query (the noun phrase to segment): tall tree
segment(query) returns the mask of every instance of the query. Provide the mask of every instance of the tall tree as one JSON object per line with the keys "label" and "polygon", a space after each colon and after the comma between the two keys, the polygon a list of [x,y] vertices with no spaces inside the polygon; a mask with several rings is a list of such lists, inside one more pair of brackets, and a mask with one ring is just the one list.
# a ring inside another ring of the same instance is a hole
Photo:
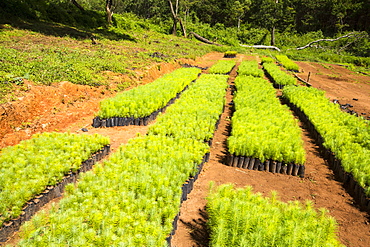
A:
{"label": "tall tree", "polygon": [[71,0],[71,1],[73,4],[74,5],[79,9],[82,11],[86,11],[85,10],[76,0]]}
{"label": "tall tree", "polygon": [[271,38],[271,45],[274,46],[275,44],[275,29],[279,26],[280,22],[283,18],[283,12],[284,0],[256,0],[258,1],[253,1],[253,5],[252,5],[249,18],[252,23],[260,27],[270,30]]}
{"label": "tall tree", "polygon": [[106,10],[107,19],[108,25],[111,25],[115,7],[116,7],[117,2],[113,0],[106,0],[105,10]]}

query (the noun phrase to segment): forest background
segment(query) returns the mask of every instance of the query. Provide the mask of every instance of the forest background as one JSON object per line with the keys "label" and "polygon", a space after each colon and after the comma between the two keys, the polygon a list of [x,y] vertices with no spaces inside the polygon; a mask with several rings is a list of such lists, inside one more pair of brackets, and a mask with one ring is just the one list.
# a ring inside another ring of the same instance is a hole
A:
{"label": "forest background", "polygon": [[[232,50],[240,52],[257,52],[263,55],[273,56],[278,51],[246,48],[240,45],[261,45],[278,47],[282,52],[294,60],[339,63],[362,73],[369,74],[370,62],[370,0],[364,0],[0,0],[0,7],[0,89],[0,103],[5,101],[5,95],[12,91],[12,84],[20,82],[24,78],[47,85],[53,82],[67,80],[77,84],[98,85],[106,84],[100,73],[107,70],[119,73],[135,70],[139,64],[144,65],[146,60],[170,61],[180,57],[195,58],[213,50],[223,52]],[[78,41],[79,46],[85,42],[100,43],[108,41],[122,43],[104,43],[105,47],[95,46],[89,54],[83,47],[65,48],[59,44],[42,48],[36,45],[19,46],[20,38],[10,38],[32,35],[32,32],[45,35],[68,38]],[[179,36],[194,39],[194,35],[199,35],[221,46],[200,46],[194,42],[173,38]],[[113,51],[105,49],[113,44],[117,47],[122,45],[135,48],[134,59],[128,59],[124,51]],[[178,42],[177,48],[165,47],[167,34],[172,34],[170,41]],[[8,29],[31,31],[27,34]],[[311,41],[319,41],[311,44],[307,46]]]}
{"label": "forest background", "polygon": [[[92,30],[111,26],[123,29],[133,28],[136,17],[146,21],[138,24],[160,32],[183,35],[193,31],[208,39],[222,44],[236,46],[240,43],[247,44],[271,44],[282,48],[296,46],[311,40],[339,36],[352,31],[361,31],[370,32],[370,1],[366,0],[1,0],[0,5],[0,20],[2,24],[15,19],[20,20],[35,20],[49,22],[55,22],[87,28]],[[343,50],[357,56],[370,56],[369,42],[368,35],[366,40],[362,38],[347,47]],[[187,32],[185,34],[179,24],[183,24]]]}

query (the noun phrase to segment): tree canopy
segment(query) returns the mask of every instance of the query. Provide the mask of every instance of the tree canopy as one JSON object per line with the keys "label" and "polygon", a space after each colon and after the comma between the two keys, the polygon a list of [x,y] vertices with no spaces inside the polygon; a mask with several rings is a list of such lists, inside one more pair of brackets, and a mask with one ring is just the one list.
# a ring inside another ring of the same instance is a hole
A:
{"label": "tree canopy", "polygon": [[[171,0],[174,6],[178,3],[178,17],[188,21],[207,23],[211,25],[221,24],[227,27],[234,27],[244,25],[255,28],[270,28],[274,26],[278,30],[283,31],[287,29],[302,33],[321,30],[325,34],[331,35],[339,32],[356,30],[370,32],[370,2],[366,0]],[[0,5],[0,13],[4,14],[4,19],[11,14],[22,17],[54,20],[59,18],[61,22],[68,21],[68,15],[74,7],[76,11],[94,11],[105,13],[109,4],[113,13],[119,13],[130,12],[147,19],[165,20],[173,18],[168,0],[1,0]]]}

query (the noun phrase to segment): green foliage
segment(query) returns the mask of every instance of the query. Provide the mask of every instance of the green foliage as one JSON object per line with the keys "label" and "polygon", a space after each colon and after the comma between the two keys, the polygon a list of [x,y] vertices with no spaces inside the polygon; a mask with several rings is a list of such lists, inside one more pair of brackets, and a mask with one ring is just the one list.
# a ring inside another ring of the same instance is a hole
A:
{"label": "green foliage", "polygon": [[346,55],[339,55],[339,54],[322,51],[316,51],[314,52],[310,50],[304,51],[305,50],[301,51],[288,51],[287,53],[292,59],[296,60],[305,61],[318,62],[339,63],[346,63],[351,64],[357,66],[361,66],[369,69],[370,67],[370,58],[368,57],[361,57]]}
{"label": "green foliage", "polygon": [[268,159],[279,161],[290,162],[303,165],[305,161],[305,151],[303,147],[303,141],[301,137],[301,131],[296,121],[287,107],[280,104],[280,102],[276,97],[276,92],[270,83],[266,79],[249,76],[238,76],[235,81],[237,91],[234,100],[236,110],[232,118],[232,128],[231,135],[227,140],[229,152],[234,155],[239,156],[248,156],[260,159],[262,162]]}
{"label": "green foliage", "polygon": [[136,15],[128,13],[124,13],[126,14],[119,14],[115,15],[114,20],[114,27],[115,27],[120,30],[133,31],[138,30],[136,31],[149,30],[155,27],[154,26],[154,25],[149,22],[151,21],[147,20],[138,18]]}
{"label": "green foliage", "polygon": [[8,147],[3,149],[0,154],[0,220],[0,226],[5,221],[18,217],[25,203],[36,195],[45,190],[46,186],[50,185],[54,185],[63,179],[63,176],[72,170],[74,171],[78,169],[83,161],[87,160],[91,155],[96,152],[109,143],[109,139],[96,134],[94,135],[82,135],[63,133],[45,133],[35,135],[32,139],[24,141],[17,145]]}
{"label": "green foliage", "polygon": [[[47,218],[32,221],[24,227],[23,238],[19,246],[42,246],[59,245],[84,246],[166,246],[166,238],[172,229],[172,222],[179,210],[182,185],[191,175],[195,175],[196,167],[202,160],[203,155],[210,149],[207,145],[190,139],[184,140],[168,138],[161,136],[147,136],[131,139],[128,144],[123,146],[102,164],[97,164],[92,171],[82,174],[77,187],[68,187],[68,194],[61,201],[59,207],[53,210]],[[41,226],[37,221],[45,222]]]}
{"label": "green foliage", "polygon": [[52,0],[3,0],[0,4],[0,23],[9,23],[9,21],[17,22],[22,21],[42,21],[62,23],[68,25],[90,28],[96,28],[106,25],[103,6],[102,7],[100,12],[87,9],[85,11],[81,11],[74,6],[71,1],[59,0],[54,1]]}
{"label": "green foliage", "polygon": [[[0,47],[0,54],[2,58],[2,62],[0,65],[0,71],[9,74],[19,77],[29,73],[29,79],[33,81],[48,85],[52,83],[67,80],[73,83],[79,84],[96,86],[102,84],[103,80],[100,72],[108,70],[120,73],[126,73],[125,64],[126,56],[120,54],[118,55],[106,48],[102,48],[95,50],[86,50],[75,48],[63,48],[52,46],[47,46],[28,43],[19,49],[7,47]],[[6,79],[3,75],[0,79],[3,83]]]}
{"label": "green foliage", "polygon": [[263,66],[267,73],[270,75],[274,82],[275,83],[278,85],[286,86],[287,85],[297,85],[297,81],[293,76],[289,75],[285,72],[280,69],[275,63],[264,63]]}
{"label": "green foliage", "polygon": [[346,113],[341,111],[338,105],[332,103],[324,96],[325,92],[311,87],[286,87],[283,91],[283,96],[292,103],[302,110],[312,123],[323,138],[325,147],[335,153],[336,157],[341,160],[342,165],[345,171],[352,174],[357,182],[366,190],[367,196],[370,196],[370,125],[368,121]]}
{"label": "green foliage", "polygon": [[[213,26],[209,24],[205,23],[188,23],[188,24],[187,28],[189,32],[192,31],[207,39],[216,43],[224,44],[225,45],[235,47],[239,47],[238,32],[236,27],[225,27],[225,26],[221,24],[217,24]],[[229,48],[224,48],[227,49],[231,49]]]}
{"label": "green foliage", "polygon": [[236,63],[234,60],[219,60],[219,61],[209,68],[209,73],[216,74],[226,74],[231,72],[231,71],[234,67]]}
{"label": "green foliage", "polygon": [[197,78],[201,70],[196,68],[181,68],[169,74],[167,74],[153,82],[121,93],[112,98],[104,99],[100,104],[100,110],[97,115],[102,118],[121,117],[132,117],[136,118],[149,116],[152,113],[159,109],[164,107],[171,99],[176,97],[177,93],[181,92],[184,88]]}
{"label": "green foliage", "polygon": [[236,51],[227,51],[224,53],[224,57],[227,58],[232,58],[237,57],[235,56],[239,53]]}
{"label": "green foliage", "polygon": [[271,192],[271,197],[264,197],[259,193],[254,194],[251,187],[247,187],[243,189],[234,189],[234,185],[230,184],[225,184],[212,191],[207,199],[207,211],[209,215],[208,225],[210,229],[210,247],[233,246],[238,246],[242,247],[253,246],[259,247],[266,246],[290,246],[288,247],[303,246],[319,247],[326,246],[342,246],[336,235],[337,228],[337,224],[334,218],[328,215],[327,210],[321,208],[318,213],[313,207],[312,202],[308,201],[303,205],[298,201],[291,201],[287,203],[279,201],[275,192]]}
{"label": "green foliage", "polygon": [[276,59],[282,64],[284,68],[288,70],[293,71],[299,72],[299,66],[291,60],[285,55],[276,55]]}
{"label": "green foliage", "polygon": [[215,126],[223,110],[227,85],[228,76],[224,75],[202,74],[199,79],[186,90],[177,101],[166,110],[166,113],[158,117],[156,123],[150,127],[149,134],[168,136],[176,138],[190,138],[202,141],[207,141],[211,139],[215,130],[216,126]]}
{"label": "green foliage", "polygon": [[262,64],[267,63],[275,63],[275,60],[271,57],[261,57],[261,62]]}
{"label": "green foliage", "polygon": [[263,71],[260,68],[259,70],[258,64],[256,60],[252,60],[250,61],[242,61],[238,68],[238,75],[248,75],[256,77],[263,77],[264,75]]}

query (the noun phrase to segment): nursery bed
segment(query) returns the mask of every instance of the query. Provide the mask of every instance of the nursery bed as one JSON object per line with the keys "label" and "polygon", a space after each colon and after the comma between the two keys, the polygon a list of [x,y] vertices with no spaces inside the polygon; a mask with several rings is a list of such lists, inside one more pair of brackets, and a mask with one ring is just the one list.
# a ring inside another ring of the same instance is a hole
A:
{"label": "nursery bed", "polygon": [[43,206],[47,203],[56,198],[61,196],[64,191],[65,186],[70,183],[75,183],[77,180],[81,172],[85,172],[92,169],[94,164],[102,159],[109,154],[110,150],[110,145],[106,145],[99,151],[94,154],[87,160],[82,162],[81,166],[76,172],[72,172],[72,171],[65,175],[63,179],[54,186],[49,186],[41,193],[36,196],[32,199],[27,202],[23,208],[21,215],[17,218],[4,223],[0,229],[0,242],[6,242],[9,237],[15,232],[19,230],[20,226],[25,222],[31,219],[32,216]]}

